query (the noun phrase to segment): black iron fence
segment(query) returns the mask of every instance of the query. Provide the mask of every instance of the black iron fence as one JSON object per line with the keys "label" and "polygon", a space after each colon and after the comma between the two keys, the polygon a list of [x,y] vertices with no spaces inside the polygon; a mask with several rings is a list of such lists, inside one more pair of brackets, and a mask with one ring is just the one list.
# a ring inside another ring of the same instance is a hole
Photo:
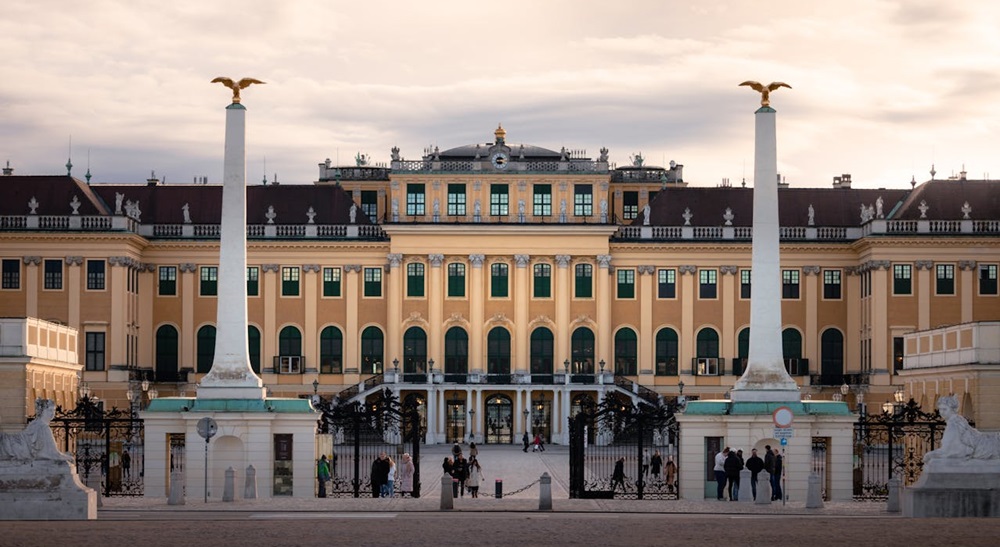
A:
{"label": "black iron fence", "polygon": [[676,400],[665,403],[659,399],[656,404],[641,403],[636,407],[626,398],[616,395],[609,395],[596,407],[584,408],[570,419],[570,498],[678,499],[678,453],[680,438],[678,424],[673,416],[680,406]]}
{"label": "black iron fence", "polygon": [[924,454],[939,447],[946,424],[936,410],[932,413],[925,412],[912,398],[907,403],[893,405],[891,412],[887,407],[881,414],[862,415],[854,428],[854,451],[853,494],[855,500],[868,501],[879,501],[888,499],[888,481],[893,478],[899,478],[904,485],[910,485],[918,479],[922,470]]}
{"label": "black iron fence", "polygon": [[326,495],[333,497],[378,497],[372,486],[371,475],[372,465],[382,452],[393,458],[399,470],[403,453],[409,453],[414,465],[412,488],[405,488],[398,481],[395,485],[396,494],[420,497],[420,449],[421,439],[420,416],[415,405],[400,403],[390,389],[375,392],[364,402],[347,402],[336,404],[324,401],[319,404],[322,414],[318,426],[320,436],[329,435],[327,446],[331,447],[331,483]]}
{"label": "black iron fence", "polygon": [[90,397],[82,397],[71,412],[58,409],[50,425],[57,444],[62,451],[70,453],[74,456],[78,475],[85,484],[96,486],[100,478],[100,491],[102,496],[142,496],[144,492],[144,431],[143,422],[133,411],[114,408],[105,411],[103,404]]}

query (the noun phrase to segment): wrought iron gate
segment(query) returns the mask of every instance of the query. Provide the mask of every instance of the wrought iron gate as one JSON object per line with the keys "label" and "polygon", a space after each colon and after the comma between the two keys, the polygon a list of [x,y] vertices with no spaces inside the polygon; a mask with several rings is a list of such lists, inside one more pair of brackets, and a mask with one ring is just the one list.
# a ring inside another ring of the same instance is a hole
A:
{"label": "wrought iron gate", "polygon": [[[322,415],[319,421],[319,433],[332,436],[331,484],[326,495],[333,497],[351,497],[372,496],[370,472],[372,464],[383,450],[399,464],[402,454],[409,452],[414,465],[413,490],[408,493],[414,497],[420,496],[420,450],[421,438],[420,415],[415,404],[411,402],[403,406],[389,388],[375,394],[364,403],[355,402],[336,404],[321,402]],[[396,484],[396,491],[400,493],[400,485]]]}
{"label": "wrought iron gate", "polygon": [[919,478],[923,465],[923,454],[938,447],[946,425],[936,410],[932,413],[926,412],[911,398],[907,403],[893,406],[890,412],[887,407],[881,414],[863,415],[854,426],[854,452],[853,493],[856,500],[880,501],[888,499],[888,480],[895,477],[900,478],[904,485],[910,485]]}
{"label": "wrought iron gate", "polygon": [[50,425],[57,444],[64,451],[74,455],[78,474],[84,483],[90,485],[92,479],[100,478],[100,490],[102,496],[142,496],[144,492],[144,423],[132,411],[113,408],[105,411],[103,406],[90,397],[82,397],[71,412],[58,409]]}
{"label": "wrought iron gate", "polygon": [[678,468],[679,428],[673,414],[679,409],[676,401],[654,405],[642,403],[637,407],[623,397],[609,395],[596,407],[584,404],[580,412],[570,419],[570,451],[569,466],[570,498],[674,499],[678,498]]}

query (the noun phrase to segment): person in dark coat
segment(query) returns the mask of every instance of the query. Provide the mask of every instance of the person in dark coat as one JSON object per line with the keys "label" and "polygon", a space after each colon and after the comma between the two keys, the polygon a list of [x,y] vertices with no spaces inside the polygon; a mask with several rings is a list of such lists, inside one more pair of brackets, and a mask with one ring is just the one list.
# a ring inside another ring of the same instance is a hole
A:
{"label": "person in dark coat", "polygon": [[458,482],[458,489],[460,497],[464,497],[466,487],[466,483],[468,475],[468,462],[460,453],[454,462],[453,472],[453,476]]}
{"label": "person in dark coat", "polygon": [[523,435],[522,439],[523,445],[523,452],[527,452],[530,443],[529,439],[529,435],[526,431]]}
{"label": "person in dark coat", "polygon": [[752,449],[750,458],[747,459],[745,467],[751,472],[751,484],[753,499],[756,500],[757,492],[757,488],[758,474],[765,469],[764,462],[758,455],[756,449]]}
{"label": "person in dark coat", "polygon": [[373,494],[373,498],[379,498],[381,495],[381,490],[382,486],[388,483],[388,478],[390,469],[390,465],[387,454],[383,451],[373,462],[371,470],[370,479]]}
{"label": "person in dark coat", "polygon": [[658,450],[655,450],[653,455],[650,459],[650,471],[655,481],[659,480],[660,471],[663,463],[662,458]]}
{"label": "person in dark coat", "polygon": [[626,489],[624,479],[625,479],[624,468],[625,459],[622,457],[617,460],[614,467],[611,484],[612,492],[615,492],[616,485],[620,485],[624,493]]}
{"label": "person in dark coat", "polygon": [[[725,476],[728,482],[728,495],[730,501],[736,501],[738,497],[738,487],[736,486],[739,476],[739,472],[744,467],[735,451],[730,450],[724,461],[724,466]],[[734,495],[734,486],[736,489]]]}
{"label": "person in dark coat", "polygon": [[326,488],[326,483],[330,478],[330,472],[326,455],[322,455],[317,464],[318,496],[319,498],[323,498],[327,497]]}
{"label": "person in dark coat", "polygon": [[774,450],[774,471],[771,477],[772,497],[772,501],[776,501],[783,500],[783,493],[781,485],[781,480],[783,469],[783,457],[776,447]]}

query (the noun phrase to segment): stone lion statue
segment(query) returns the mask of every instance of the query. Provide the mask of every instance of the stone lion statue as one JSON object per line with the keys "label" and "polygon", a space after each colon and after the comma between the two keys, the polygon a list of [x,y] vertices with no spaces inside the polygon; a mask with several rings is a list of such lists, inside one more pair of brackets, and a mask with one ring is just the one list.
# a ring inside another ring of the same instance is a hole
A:
{"label": "stone lion statue", "polygon": [[55,413],[55,405],[53,401],[48,399],[36,399],[36,418],[25,427],[21,432],[13,433],[0,433],[0,461],[21,461],[25,462],[42,460],[65,461],[73,462],[73,456],[59,451],[49,424]]}
{"label": "stone lion statue", "polygon": [[934,460],[1000,460],[1000,434],[981,432],[970,426],[967,420],[958,413],[959,404],[956,395],[949,395],[940,398],[937,405],[940,414],[947,423],[941,442],[941,448],[926,453],[923,458],[925,463]]}

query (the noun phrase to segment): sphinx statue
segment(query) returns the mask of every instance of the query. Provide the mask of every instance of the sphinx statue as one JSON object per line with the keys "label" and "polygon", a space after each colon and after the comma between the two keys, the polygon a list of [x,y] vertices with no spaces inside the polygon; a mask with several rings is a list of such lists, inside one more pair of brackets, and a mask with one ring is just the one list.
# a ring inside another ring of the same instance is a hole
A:
{"label": "sphinx statue", "polygon": [[44,460],[73,462],[73,456],[60,452],[57,448],[55,440],[49,424],[54,417],[55,405],[52,400],[44,399],[36,399],[36,418],[26,426],[24,430],[16,433],[0,433],[0,461],[15,461],[26,462]]}
{"label": "sphinx statue", "polygon": [[1000,463],[1000,433],[989,433],[981,432],[972,427],[965,418],[958,413],[958,399],[954,394],[939,398],[937,405],[940,414],[947,423],[941,442],[940,448],[925,453],[923,459],[925,463],[937,460],[959,461],[974,460],[992,460]]}

